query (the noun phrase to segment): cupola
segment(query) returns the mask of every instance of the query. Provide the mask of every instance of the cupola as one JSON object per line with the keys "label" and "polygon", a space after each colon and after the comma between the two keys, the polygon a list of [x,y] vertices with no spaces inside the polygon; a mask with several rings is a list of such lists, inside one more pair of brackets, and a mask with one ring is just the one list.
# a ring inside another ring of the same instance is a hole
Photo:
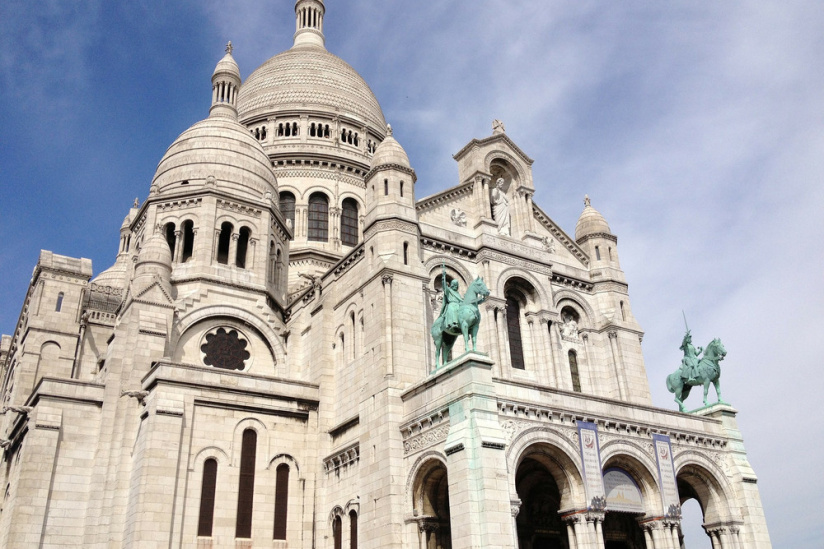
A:
{"label": "cupola", "polygon": [[391,125],[387,125],[387,136],[378,146],[372,159],[370,169],[365,178],[367,192],[365,198],[366,210],[365,227],[380,219],[401,218],[416,222],[414,186],[416,179],[416,175],[410,164],[407,154],[398,141],[393,137]]}
{"label": "cupola", "polygon": [[297,0],[295,5],[296,21],[296,31],[294,37],[294,46],[307,45],[312,45],[325,47],[325,38],[323,34],[323,18],[325,11],[323,0]]}
{"label": "cupola", "polygon": [[237,121],[237,96],[241,81],[239,68],[232,55],[233,47],[230,40],[226,47],[226,54],[217,64],[212,76],[212,105],[210,109],[210,117],[227,117]]}

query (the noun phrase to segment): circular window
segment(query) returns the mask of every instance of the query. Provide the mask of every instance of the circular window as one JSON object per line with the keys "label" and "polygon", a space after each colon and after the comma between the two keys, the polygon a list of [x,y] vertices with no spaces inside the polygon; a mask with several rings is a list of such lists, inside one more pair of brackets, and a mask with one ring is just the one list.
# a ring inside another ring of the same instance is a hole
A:
{"label": "circular window", "polygon": [[252,356],[247,349],[249,343],[240,336],[237,330],[223,328],[221,327],[205,335],[205,342],[201,346],[204,364],[218,368],[230,370],[243,370],[246,366],[246,361]]}

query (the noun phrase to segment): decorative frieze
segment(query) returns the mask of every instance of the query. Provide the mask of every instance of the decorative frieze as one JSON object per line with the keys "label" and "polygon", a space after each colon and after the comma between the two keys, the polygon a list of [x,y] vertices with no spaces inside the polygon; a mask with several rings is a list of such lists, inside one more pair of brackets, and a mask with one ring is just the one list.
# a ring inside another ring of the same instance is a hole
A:
{"label": "decorative frieze", "polygon": [[217,207],[226,210],[257,218],[261,216],[262,210],[234,202],[229,201],[222,199],[217,199]]}
{"label": "decorative frieze", "polygon": [[203,198],[199,197],[183,199],[156,204],[158,212],[163,213],[176,210],[189,209],[197,207],[201,204]]}
{"label": "decorative frieze", "polygon": [[478,254],[474,251],[448,242],[439,241],[431,238],[423,237],[420,241],[422,247],[439,253],[443,253],[462,258],[470,259],[474,260]]}
{"label": "decorative frieze", "polygon": [[359,444],[355,443],[323,459],[324,471],[328,474],[335,472],[342,468],[346,468],[358,462],[360,453]]}

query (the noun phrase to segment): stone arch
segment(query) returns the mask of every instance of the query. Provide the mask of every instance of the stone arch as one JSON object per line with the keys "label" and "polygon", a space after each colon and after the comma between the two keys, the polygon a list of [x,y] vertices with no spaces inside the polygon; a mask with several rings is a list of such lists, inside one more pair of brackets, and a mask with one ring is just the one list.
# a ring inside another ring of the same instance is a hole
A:
{"label": "stone arch", "polygon": [[435,276],[439,275],[442,262],[446,266],[448,270],[451,269],[462,278],[464,292],[467,285],[475,278],[466,267],[463,263],[447,255],[437,255],[428,259],[424,266],[425,270],[428,274],[428,281],[433,280]]}
{"label": "stone arch", "polygon": [[278,335],[269,324],[262,319],[241,308],[226,304],[213,305],[197,309],[181,317],[178,321],[171,345],[171,349],[176,349],[184,335],[199,322],[211,319],[228,318],[239,321],[254,329],[257,333],[268,346],[273,358],[275,367],[285,363],[285,351]]}
{"label": "stone arch", "polygon": [[344,507],[344,512],[348,515],[350,511],[354,510],[360,516],[359,506],[360,506],[359,498],[353,498],[348,501]]}
{"label": "stone arch", "polygon": [[[265,424],[261,420],[251,417],[247,417],[238,421],[233,429],[232,442],[232,446],[230,452],[231,466],[235,467],[239,467],[243,433],[246,429],[253,429],[257,434],[257,439],[256,443],[257,447],[257,456],[269,451],[269,434]],[[257,461],[260,461],[258,457]]]}
{"label": "stone arch", "polygon": [[299,478],[303,478],[300,473],[300,469],[298,461],[290,454],[284,453],[280,453],[273,456],[269,461],[267,465],[266,469],[270,469],[275,468],[282,463],[290,465],[290,467],[293,467]]}
{"label": "stone arch", "polygon": [[549,308],[552,301],[551,297],[547,292],[546,288],[549,283],[542,283],[531,273],[519,267],[509,267],[502,272],[499,276],[495,286],[497,296],[504,296],[506,287],[510,280],[517,278],[523,279],[531,285],[534,293],[539,299],[535,302],[539,309]]}
{"label": "stone arch", "polygon": [[546,465],[551,465],[550,471],[561,493],[561,508],[586,508],[586,499],[583,487],[583,480],[578,455],[578,449],[567,438],[564,434],[554,429],[542,426],[536,426],[528,428],[515,436],[507,448],[506,453],[509,475],[510,496],[513,500],[517,497],[516,480],[515,476],[519,466],[526,457],[537,456],[541,458],[536,460]]}
{"label": "stone arch", "polygon": [[657,481],[657,467],[643,447],[636,443],[628,440],[617,439],[606,442],[600,446],[602,469],[613,467],[620,468],[630,475],[639,487],[643,498],[645,512],[648,517],[660,514],[660,488]]}
{"label": "stone arch", "polygon": [[732,488],[727,481],[725,472],[707,457],[697,452],[687,451],[673,455],[679,494],[682,503],[688,499],[695,498],[701,507],[706,524],[729,520],[739,515],[737,507],[732,496],[733,492]]}
{"label": "stone arch", "polygon": [[580,317],[585,320],[584,323],[587,327],[594,327],[596,320],[595,312],[589,304],[576,293],[570,290],[562,289],[555,292],[553,303],[553,309],[559,312],[563,308],[564,304],[569,304],[578,310]]}
{"label": "stone arch", "polygon": [[192,456],[190,460],[189,469],[194,470],[198,467],[202,467],[203,462],[207,459],[212,458],[218,462],[218,465],[228,465],[232,463],[227,452],[218,446],[214,445],[210,445],[205,447],[204,447]]}
{"label": "stone arch", "polygon": [[330,530],[332,527],[332,523],[336,517],[341,517],[345,516],[344,513],[344,509],[339,505],[335,505],[330,512],[328,518]]}
{"label": "stone arch", "polygon": [[334,197],[328,188],[318,184],[314,184],[300,192],[300,204],[308,204],[308,200],[311,195],[316,193],[320,193],[324,195],[327,199],[328,203],[330,207],[335,203]]}
{"label": "stone arch", "polygon": [[[519,160],[510,154],[500,149],[491,151],[487,154],[484,160],[484,165],[487,173],[492,173],[493,162],[498,161],[509,166],[515,173],[512,175],[517,175],[518,180],[522,183],[526,181],[526,174]],[[494,180],[491,184],[494,186]]]}

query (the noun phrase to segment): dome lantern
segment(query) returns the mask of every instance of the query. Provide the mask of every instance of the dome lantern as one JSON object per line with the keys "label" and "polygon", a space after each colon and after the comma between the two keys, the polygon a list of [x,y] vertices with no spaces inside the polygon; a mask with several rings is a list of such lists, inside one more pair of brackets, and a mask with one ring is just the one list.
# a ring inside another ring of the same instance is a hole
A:
{"label": "dome lantern", "polygon": [[323,18],[325,11],[323,0],[297,0],[295,5],[296,21],[296,31],[294,37],[294,46],[305,45],[313,45],[325,48],[325,38],[323,32]]}
{"label": "dome lantern", "polygon": [[226,54],[217,64],[212,76],[212,105],[210,109],[210,116],[225,117],[237,120],[237,96],[241,81],[239,68],[232,55],[233,47],[230,40],[226,47]]}

